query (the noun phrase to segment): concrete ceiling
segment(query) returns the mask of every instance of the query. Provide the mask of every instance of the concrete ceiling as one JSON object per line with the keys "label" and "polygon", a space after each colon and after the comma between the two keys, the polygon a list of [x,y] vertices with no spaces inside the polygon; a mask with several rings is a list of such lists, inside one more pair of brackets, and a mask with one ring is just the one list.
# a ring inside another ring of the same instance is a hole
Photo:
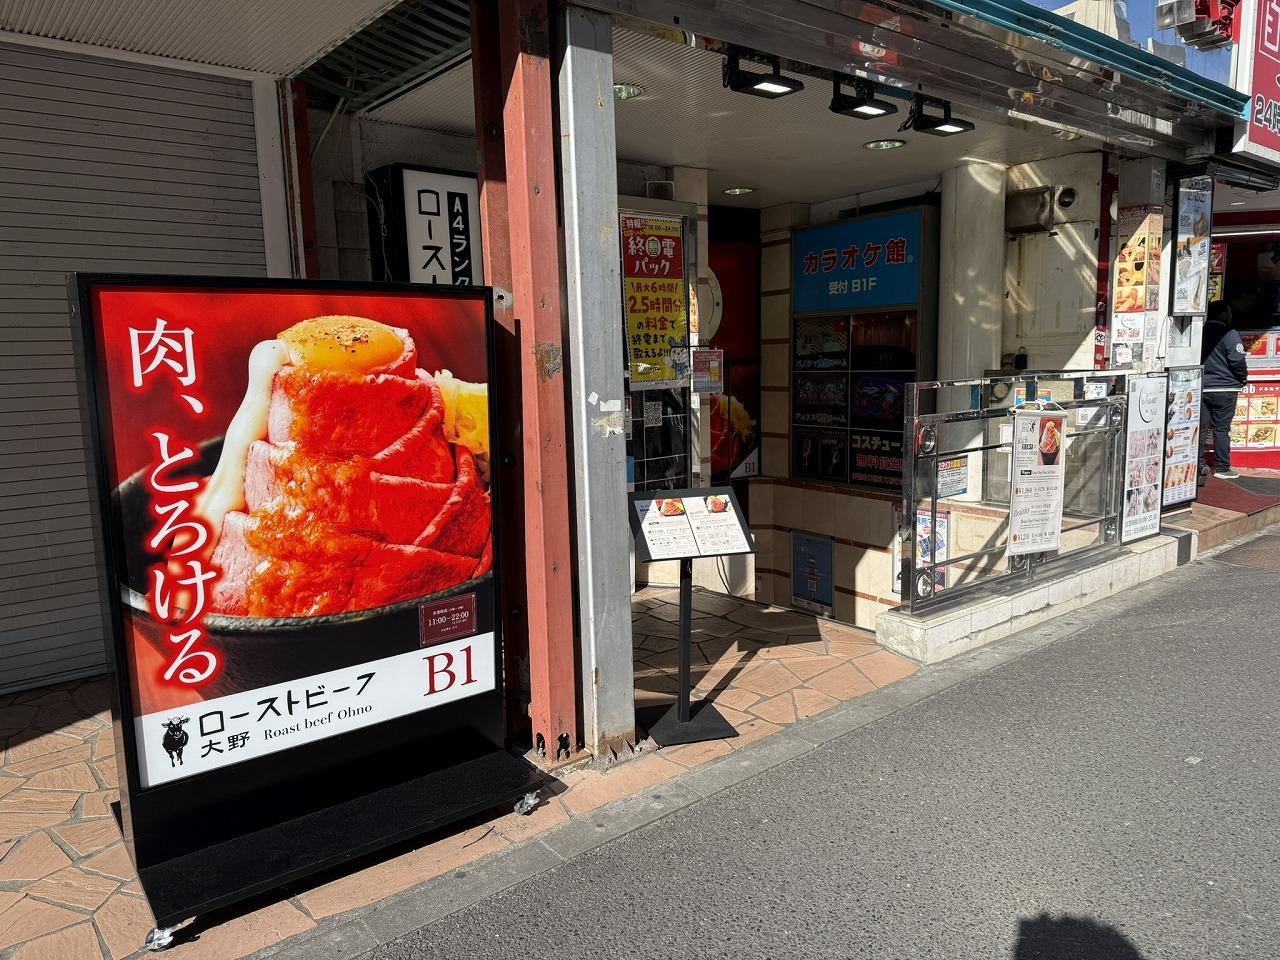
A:
{"label": "concrete ceiling", "polygon": [[[997,162],[1024,162],[1091,148],[1094,141],[1063,142],[1042,125],[1004,125],[980,120],[975,132],[948,138],[896,132],[906,112],[876,120],[856,120],[829,112],[830,83],[808,77],[803,92],[773,101],[725,90],[721,82],[722,56],[648,35],[615,29],[615,82],[640,85],[645,94],[616,104],[618,157],[627,161],[708,169],[713,202],[758,207],[789,201],[813,202],[925,179],[970,159]],[[465,63],[368,114],[368,118],[467,136],[474,132],[470,63]],[[892,152],[871,152],[862,146],[869,140],[900,136],[907,145]],[[752,186],[754,193],[734,199],[720,192],[732,186]]]}
{"label": "concrete ceiling", "polygon": [[295,74],[398,2],[392,0],[151,0],[0,0],[0,31],[95,45],[113,49],[282,76]]}

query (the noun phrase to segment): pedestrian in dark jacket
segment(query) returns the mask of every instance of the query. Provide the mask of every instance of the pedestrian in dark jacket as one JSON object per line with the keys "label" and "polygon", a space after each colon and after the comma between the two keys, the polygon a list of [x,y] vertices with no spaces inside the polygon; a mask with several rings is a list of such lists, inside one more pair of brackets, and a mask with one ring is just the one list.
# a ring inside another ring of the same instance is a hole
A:
{"label": "pedestrian in dark jacket", "polygon": [[1228,480],[1240,476],[1231,469],[1230,432],[1238,395],[1247,382],[1248,372],[1245,350],[1239,335],[1233,327],[1231,306],[1223,301],[1210,304],[1202,339],[1202,357],[1203,371],[1200,434],[1200,461],[1203,473],[1208,472],[1204,454],[1207,436],[1212,431],[1214,455],[1214,475]]}

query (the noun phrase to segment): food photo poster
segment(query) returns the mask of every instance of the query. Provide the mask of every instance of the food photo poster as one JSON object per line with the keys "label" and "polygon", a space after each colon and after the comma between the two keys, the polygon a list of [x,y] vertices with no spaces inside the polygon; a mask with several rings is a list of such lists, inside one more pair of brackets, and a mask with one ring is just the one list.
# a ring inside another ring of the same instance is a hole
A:
{"label": "food photo poster", "polygon": [[420,290],[355,291],[221,285],[96,283],[81,281],[107,499],[108,553],[122,612],[123,652],[133,702],[142,786],[150,786],[296,746],[494,689],[496,681],[487,293]]}

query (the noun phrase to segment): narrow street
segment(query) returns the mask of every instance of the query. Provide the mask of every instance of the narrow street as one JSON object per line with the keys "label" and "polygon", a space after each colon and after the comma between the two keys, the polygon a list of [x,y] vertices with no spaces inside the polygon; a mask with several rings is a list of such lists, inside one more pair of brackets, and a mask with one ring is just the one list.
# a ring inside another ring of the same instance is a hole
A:
{"label": "narrow street", "polygon": [[[1114,960],[1275,956],[1280,944],[1280,878],[1275,831],[1280,802],[1270,780],[1280,759],[1279,575],[1266,569],[1209,558],[1116,600],[1082,610],[1053,626],[1060,639],[995,667],[454,913],[365,954],[371,958],[530,958],[554,954],[562,958],[718,957],[982,958]],[[1276,568],[1280,538],[1253,540],[1242,559]],[[928,682],[929,669],[899,686]]]}

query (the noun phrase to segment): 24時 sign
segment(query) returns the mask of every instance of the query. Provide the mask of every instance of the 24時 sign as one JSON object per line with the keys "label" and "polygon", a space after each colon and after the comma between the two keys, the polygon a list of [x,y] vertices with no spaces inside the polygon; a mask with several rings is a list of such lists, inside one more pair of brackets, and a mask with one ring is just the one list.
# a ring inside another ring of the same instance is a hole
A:
{"label": "24\u6642 sign", "polygon": [[793,313],[797,315],[847,312],[865,309],[917,304],[920,298],[921,214],[916,210],[875,217],[869,217],[795,231],[793,239]]}

